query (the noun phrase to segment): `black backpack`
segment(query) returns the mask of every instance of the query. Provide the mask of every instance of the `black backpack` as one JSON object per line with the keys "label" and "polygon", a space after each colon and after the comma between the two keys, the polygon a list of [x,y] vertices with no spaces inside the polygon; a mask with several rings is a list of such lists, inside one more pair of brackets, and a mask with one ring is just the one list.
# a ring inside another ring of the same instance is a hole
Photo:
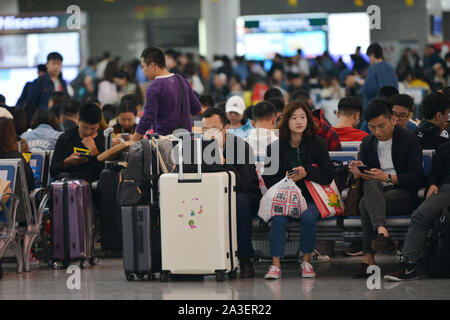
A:
{"label": "black backpack", "polygon": [[121,206],[133,206],[151,204],[151,188],[157,184],[157,175],[151,174],[158,171],[155,170],[151,170],[151,166],[155,167],[154,154],[149,140],[144,139],[137,143],[136,143],[130,147],[130,151],[127,157],[125,169],[121,170],[119,177],[119,184],[117,192],[117,199]]}
{"label": "black backpack", "polygon": [[440,216],[435,223],[432,232],[431,243],[431,247],[428,259],[427,269],[428,273],[431,278],[450,278],[450,208],[445,208]]}

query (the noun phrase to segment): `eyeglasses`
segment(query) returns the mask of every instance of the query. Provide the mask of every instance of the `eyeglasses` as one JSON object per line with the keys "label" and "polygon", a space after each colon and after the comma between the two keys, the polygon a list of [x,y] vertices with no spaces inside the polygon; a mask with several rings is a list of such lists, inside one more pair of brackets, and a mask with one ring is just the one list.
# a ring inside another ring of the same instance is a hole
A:
{"label": "eyeglasses", "polygon": [[398,113],[392,112],[393,116],[400,119],[405,119],[409,117],[409,114],[405,113]]}
{"label": "eyeglasses", "polygon": [[224,127],[223,127],[220,129],[216,127],[209,128],[205,127],[202,127],[202,133],[204,133],[211,132],[211,133],[215,132],[219,133],[219,132],[223,131]]}

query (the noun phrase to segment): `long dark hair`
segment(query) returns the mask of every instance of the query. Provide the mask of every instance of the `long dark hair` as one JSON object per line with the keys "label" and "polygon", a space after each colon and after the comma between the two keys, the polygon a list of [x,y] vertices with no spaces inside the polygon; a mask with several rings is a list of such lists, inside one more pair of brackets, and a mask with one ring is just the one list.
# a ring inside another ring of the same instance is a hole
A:
{"label": "long dark hair", "polygon": [[59,126],[59,121],[54,113],[48,109],[38,109],[34,114],[32,119],[30,128],[34,130],[35,129],[41,124],[46,124],[51,126],[54,130],[58,130]]}
{"label": "long dark hair", "polygon": [[5,118],[0,118],[0,153],[8,153],[13,151],[17,151],[17,147],[16,132],[13,121],[9,119]]}
{"label": "long dark hair", "polygon": [[318,133],[318,129],[308,103],[306,102],[302,102],[295,100],[286,105],[282,114],[280,122],[278,126],[279,132],[279,138],[283,140],[289,140],[290,138],[289,121],[293,113],[298,109],[302,109],[305,113],[307,117],[307,127],[303,133],[303,137],[309,138],[314,136]]}

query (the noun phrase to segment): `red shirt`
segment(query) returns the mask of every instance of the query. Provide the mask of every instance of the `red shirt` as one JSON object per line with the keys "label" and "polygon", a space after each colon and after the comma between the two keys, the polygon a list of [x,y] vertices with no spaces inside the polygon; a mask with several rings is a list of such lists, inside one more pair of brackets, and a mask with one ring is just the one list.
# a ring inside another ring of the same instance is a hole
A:
{"label": "red shirt", "polygon": [[369,134],[361,130],[350,127],[339,128],[333,127],[333,128],[339,136],[341,142],[347,142],[362,141]]}

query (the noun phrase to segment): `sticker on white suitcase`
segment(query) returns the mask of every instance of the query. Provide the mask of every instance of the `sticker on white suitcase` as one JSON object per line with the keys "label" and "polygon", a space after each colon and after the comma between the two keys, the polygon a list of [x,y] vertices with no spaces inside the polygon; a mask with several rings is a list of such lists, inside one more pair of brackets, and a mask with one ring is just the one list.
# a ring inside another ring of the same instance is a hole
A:
{"label": "sticker on white suitcase", "polygon": [[182,203],[183,212],[177,215],[181,219],[183,219],[183,224],[186,219],[184,219],[185,217],[188,219],[187,226],[192,230],[196,229],[198,226],[195,222],[199,217],[203,215],[204,211],[203,205],[201,203],[200,199],[197,197],[193,197],[192,199],[188,200],[183,200]]}

